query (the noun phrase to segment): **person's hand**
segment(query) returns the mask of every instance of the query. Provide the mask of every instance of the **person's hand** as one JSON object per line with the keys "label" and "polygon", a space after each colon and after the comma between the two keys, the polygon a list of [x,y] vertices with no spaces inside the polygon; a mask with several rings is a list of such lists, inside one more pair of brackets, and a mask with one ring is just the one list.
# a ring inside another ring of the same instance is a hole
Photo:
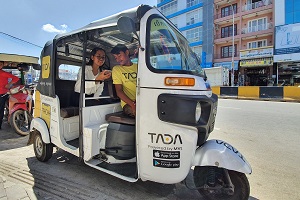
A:
{"label": "person's hand", "polygon": [[105,70],[103,71],[97,76],[95,80],[99,81],[103,81],[111,77],[111,71],[109,70]]}
{"label": "person's hand", "polygon": [[134,101],[130,104],[129,104],[132,110],[132,114],[133,114],[135,118],[136,114],[136,102]]}
{"label": "person's hand", "polygon": [[11,83],[9,83],[6,85],[5,86],[6,89],[10,89],[11,88],[13,84]]}

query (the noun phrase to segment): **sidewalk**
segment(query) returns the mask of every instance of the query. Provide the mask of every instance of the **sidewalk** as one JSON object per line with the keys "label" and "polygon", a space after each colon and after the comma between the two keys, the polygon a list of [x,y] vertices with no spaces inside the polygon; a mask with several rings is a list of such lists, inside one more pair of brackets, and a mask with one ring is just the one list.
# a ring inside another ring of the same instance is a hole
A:
{"label": "sidewalk", "polygon": [[27,188],[23,187],[23,185],[12,182],[7,180],[4,176],[0,175],[0,200],[37,200],[37,198],[35,194],[31,188]]}
{"label": "sidewalk", "polygon": [[221,99],[230,99],[247,100],[252,100],[263,101],[267,101],[284,102],[289,102],[300,103],[300,100],[296,99],[288,98],[263,98],[247,97],[236,96],[224,95],[218,95],[218,98]]}

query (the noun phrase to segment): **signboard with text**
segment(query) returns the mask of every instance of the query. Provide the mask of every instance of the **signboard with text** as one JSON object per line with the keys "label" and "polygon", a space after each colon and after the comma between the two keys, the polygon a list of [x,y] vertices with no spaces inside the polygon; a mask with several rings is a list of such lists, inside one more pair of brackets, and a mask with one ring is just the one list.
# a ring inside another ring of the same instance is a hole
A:
{"label": "signboard with text", "polygon": [[273,57],[273,47],[268,47],[266,48],[253,49],[245,50],[240,51],[240,58],[241,60],[244,59],[262,58],[265,57]]}
{"label": "signboard with text", "polygon": [[298,24],[293,24],[278,26],[275,27],[275,39],[274,58],[274,62],[298,61],[300,60],[300,44],[298,40],[299,40],[300,34],[300,23],[296,23]]}

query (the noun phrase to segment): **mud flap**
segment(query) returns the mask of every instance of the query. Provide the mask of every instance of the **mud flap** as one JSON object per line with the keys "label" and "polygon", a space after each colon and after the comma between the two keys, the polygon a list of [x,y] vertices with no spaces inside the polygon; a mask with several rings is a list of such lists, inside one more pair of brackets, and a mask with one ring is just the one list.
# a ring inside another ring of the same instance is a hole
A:
{"label": "mud flap", "polygon": [[28,138],[27,146],[33,144],[35,135],[36,133],[36,131],[31,131],[29,135],[29,140]]}

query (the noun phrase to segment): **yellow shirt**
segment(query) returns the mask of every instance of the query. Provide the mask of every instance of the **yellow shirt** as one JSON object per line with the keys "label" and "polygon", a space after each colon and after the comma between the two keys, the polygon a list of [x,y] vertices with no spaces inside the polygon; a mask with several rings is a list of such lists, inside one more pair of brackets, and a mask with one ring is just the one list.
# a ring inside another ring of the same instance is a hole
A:
{"label": "yellow shirt", "polygon": [[[126,95],[133,101],[135,101],[136,97],[136,89],[137,69],[137,64],[133,64],[130,66],[122,66],[118,65],[113,67],[112,74],[113,84],[120,84],[123,86],[123,90]],[[123,101],[121,101],[121,105],[123,108],[126,103]]]}

